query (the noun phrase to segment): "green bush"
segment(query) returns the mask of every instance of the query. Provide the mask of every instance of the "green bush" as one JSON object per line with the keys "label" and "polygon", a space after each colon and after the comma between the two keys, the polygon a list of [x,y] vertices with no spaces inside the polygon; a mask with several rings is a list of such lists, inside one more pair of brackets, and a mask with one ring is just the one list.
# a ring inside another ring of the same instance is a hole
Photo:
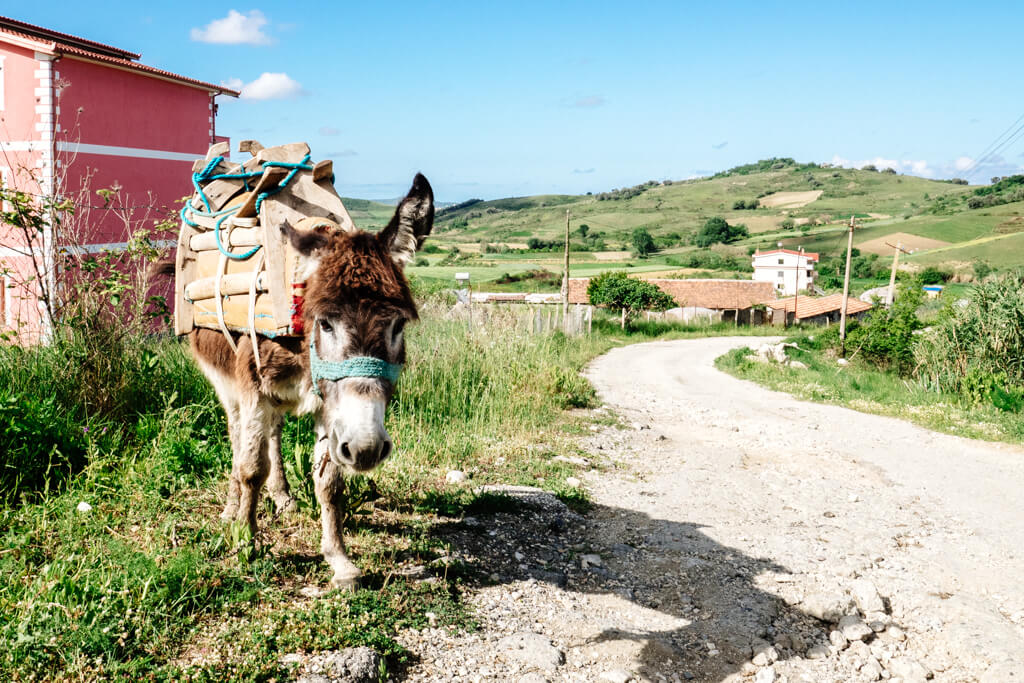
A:
{"label": "green bush", "polygon": [[915,332],[924,326],[915,313],[923,300],[923,292],[917,287],[903,287],[891,309],[876,307],[861,324],[849,326],[846,349],[853,349],[865,359],[882,368],[892,370],[902,375],[909,375],[915,367],[914,347],[916,339]]}
{"label": "green bush", "polygon": [[704,248],[716,243],[731,243],[748,236],[748,229],[743,224],[731,225],[721,217],[713,217],[708,219],[695,236],[694,243],[698,246]]}
{"label": "green bush", "polygon": [[1018,271],[1000,276],[990,277],[969,290],[966,306],[949,300],[926,334],[922,335],[915,351],[921,381],[932,390],[957,393],[972,401],[989,401],[1005,410],[1019,409],[1024,388],[1024,272]]}
{"label": "green bush", "polygon": [[587,291],[589,299],[592,304],[626,311],[627,318],[641,311],[648,310],[663,311],[677,305],[673,298],[648,281],[628,277],[624,271],[607,271],[590,280]]}

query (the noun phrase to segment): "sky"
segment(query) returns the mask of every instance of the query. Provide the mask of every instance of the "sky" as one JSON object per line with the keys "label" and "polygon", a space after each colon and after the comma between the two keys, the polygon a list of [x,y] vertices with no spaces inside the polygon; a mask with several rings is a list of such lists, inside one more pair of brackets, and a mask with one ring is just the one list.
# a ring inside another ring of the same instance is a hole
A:
{"label": "sky", "polygon": [[428,176],[440,202],[546,193],[598,192],[652,180],[691,178],[771,156],[855,166],[869,163],[935,179],[964,176],[977,183],[1024,169],[1024,137],[1003,136],[1024,113],[1019,47],[1024,4],[1011,2],[632,2],[314,2],[301,0],[247,4],[186,0],[164,3],[60,0],[7,6],[0,14],[141,53],[141,62],[202,80],[242,89],[242,98],[219,97],[218,134],[270,144],[308,140],[315,159],[333,158],[339,193],[362,198],[391,199],[403,195],[417,170]]}

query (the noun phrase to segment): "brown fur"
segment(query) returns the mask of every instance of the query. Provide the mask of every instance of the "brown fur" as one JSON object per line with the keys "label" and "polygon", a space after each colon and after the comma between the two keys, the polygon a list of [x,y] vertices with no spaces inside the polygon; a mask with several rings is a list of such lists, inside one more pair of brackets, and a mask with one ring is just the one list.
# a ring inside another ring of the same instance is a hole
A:
{"label": "brown fur", "polygon": [[[304,236],[285,224],[281,229],[297,250],[316,261],[316,270],[307,283],[304,310],[306,338],[258,338],[259,369],[249,335],[233,334],[237,354],[219,331],[198,328],[189,334],[192,351],[216,389],[227,415],[234,454],[227,501],[222,518],[245,520],[255,534],[258,496],[265,481],[279,509],[293,503],[284,474],[280,449],[281,421],[284,413],[296,411],[309,401],[312,389],[309,374],[309,342],[320,334],[319,324],[327,318],[345,326],[347,345],[344,357],[368,355],[395,363],[405,363],[405,349],[402,343],[389,343],[388,335],[398,322],[417,319],[416,307],[402,268],[430,231],[433,217],[433,194],[425,178],[418,174],[408,195],[399,206],[390,224],[377,235],[360,231],[331,235]],[[345,555],[338,505],[344,489],[341,468],[326,458],[314,468],[313,476],[323,525],[322,551],[335,572],[332,585],[352,587],[360,572]],[[394,388],[387,380],[369,379],[357,382],[348,380],[348,392],[388,401]],[[321,381],[327,402],[338,396],[340,383]],[[391,452],[389,440],[385,448],[368,463],[370,467]],[[318,443],[328,438],[322,434]]]}

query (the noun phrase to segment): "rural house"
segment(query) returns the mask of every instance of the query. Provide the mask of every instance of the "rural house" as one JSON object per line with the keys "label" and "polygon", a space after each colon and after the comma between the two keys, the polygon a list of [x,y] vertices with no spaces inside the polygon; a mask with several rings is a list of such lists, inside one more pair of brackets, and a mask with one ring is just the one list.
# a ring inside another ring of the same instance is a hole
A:
{"label": "rural house", "polygon": [[779,248],[771,251],[757,251],[752,255],[753,277],[754,281],[771,283],[777,292],[783,295],[793,295],[800,291],[811,289],[815,282],[816,276],[815,265],[819,260],[819,253],[803,253],[792,250]]}
{"label": "rural house", "polygon": [[[782,299],[766,300],[762,302],[772,311],[771,322],[780,325],[798,322],[829,325],[840,320],[843,302],[843,294],[833,294],[825,297],[799,296]],[[848,319],[860,318],[874,306],[852,296],[848,297],[847,310]]]}
{"label": "rural house", "polygon": [[[651,278],[646,280],[673,297],[680,308],[667,312],[667,316],[686,321],[699,318],[749,324],[761,322],[753,312],[755,306],[774,296],[774,289],[770,283],[745,280],[715,279],[659,279]],[[589,304],[587,293],[589,278],[570,278],[569,283],[569,303]]]}
{"label": "rural house", "polygon": [[[36,259],[52,292],[58,284],[59,255],[70,248],[93,252],[123,248],[132,230],[152,226],[153,220],[166,217],[178,199],[191,192],[189,179],[193,164],[216,140],[217,95],[238,96],[236,91],[142,64],[137,53],[0,16],[0,180],[4,185],[40,198],[71,199],[76,205],[75,215],[66,217],[56,231],[49,220],[37,243],[27,244],[21,232],[0,224],[0,277],[4,289],[0,302],[0,331],[15,331],[27,340],[46,333],[48,322],[38,298],[39,290],[32,282]],[[118,192],[106,201],[95,191],[117,187]]]}

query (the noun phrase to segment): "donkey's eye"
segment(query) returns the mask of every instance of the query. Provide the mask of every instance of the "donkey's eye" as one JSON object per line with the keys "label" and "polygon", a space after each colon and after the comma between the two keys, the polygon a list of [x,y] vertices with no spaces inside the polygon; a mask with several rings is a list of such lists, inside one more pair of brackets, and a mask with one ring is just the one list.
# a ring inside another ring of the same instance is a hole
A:
{"label": "donkey's eye", "polygon": [[393,340],[397,340],[400,335],[402,334],[406,321],[404,318],[400,318],[395,321],[393,328],[392,335]]}
{"label": "donkey's eye", "polygon": [[319,323],[321,330],[329,333],[333,331],[333,328],[329,321],[325,319],[320,319]]}

